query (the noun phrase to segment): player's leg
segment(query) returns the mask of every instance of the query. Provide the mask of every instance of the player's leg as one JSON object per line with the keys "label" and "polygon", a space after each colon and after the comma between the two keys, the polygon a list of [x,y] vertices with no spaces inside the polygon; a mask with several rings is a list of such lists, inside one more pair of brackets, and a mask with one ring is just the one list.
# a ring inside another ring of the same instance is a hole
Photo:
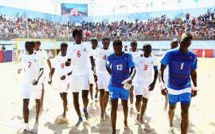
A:
{"label": "player's leg", "polygon": [[181,111],[182,109],[181,114],[182,119],[181,124],[181,134],[187,134],[188,129],[189,125],[189,108],[190,104],[182,104],[181,102]]}
{"label": "player's leg", "polygon": [[[104,94],[104,114],[105,114],[105,116],[108,116],[106,112],[106,108],[107,108],[108,102],[109,101],[109,91],[105,91],[105,94]],[[107,117],[106,118],[107,118]]]}
{"label": "player's leg", "polygon": [[169,123],[170,127],[168,131],[170,133],[174,130],[173,126],[174,126],[173,122],[174,116],[176,105],[179,100],[179,96],[178,95],[174,95],[168,94],[169,106],[169,110],[168,114],[169,118]]}
{"label": "player's leg", "polygon": [[176,104],[170,104],[169,107],[168,115],[169,117],[169,121],[170,125],[169,123],[171,129],[173,126],[173,121],[175,112]]}
{"label": "player's leg", "polygon": [[79,118],[78,123],[77,121],[76,126],[79,126],[80,124],[83,120],[81,114],[79,103],[79,93],[77,92],[73,92],[73,104],[75,108],[77,114]]}
{"label": "player's leg", "polygon": [[133,91],[134,93],[134,86],[132,86],[130,90],[130,104],[131,108],[130,106],[131,110],[130,108],[131,112],[133,112],[134,108],[133,99],[134,95]]}
{"label": "player's leg", "polygon": [[128,112],[128,100],[122,100],[123,111],[124,115],[124,124],[126,128],[128,126],[127,122]]}
{"label": "player's leg", "polygon": [[63,101],[63,96],[62,98],[63,93],[59,93],[60,95],[60,97]]}
{"label": "player's leg", "polygon": [[142,97],[142,103],[141,108],[140,119],[140,123],[143,123],[143,116],[145,113],[147,107],[148,99],[144,97]]}
{"label": "player's leg", "polygon": [[39,115],[41,106],[41,102],[40,99],[35,99],[36,105],[36,117],[35,124],[38,124],[39,119]]}
{"label": "player's leg", "polygon": [[135,94],[136,96],[136,100],[135,104],[137,113],[137,117],[136,118],[138,122],[140,122],[140,118],[141,106],[143,95],[143,88],[142,84],[139,84],[142,82],[137,82],[134,87]]}
{"label": "player's leg", "polygon": [[85,115],[86,120],[90,119],[89,118],[89,114],[87,110],[88,105],[89,101],[88,97],[89,91],[87,90],[82,90],[82,98],[84,107],[83,111]]}
{"label": "player's leg", "polygon": [[67,93],[62,93],[63,107],[63,118],[66,118],[67,104],[68,104],[67,97]]}
{"label": "player's leg", "polygon": [[112,134],[116,134],[116,122],[117,114],[118,102],[118,98],[114,99],[112,99],[111,102],[111,115],[112,129]]}
{"label": "player's leg", "polygon": [[141,110],[140,109],[141,107],[142,95],[136,95],[136,103],[135,104],[137,112],[137,117],[136,119],[139,123],[140,119],[140,112]]}
{"label": "player's leg", "polygon": [[188,129],[189,125],[189,110],[191,99],[191,93],[186,93],[179,95],[179,100],[181,103],[181,115],[182,119],[181,124],[181,134],[187,134]]}
{"label": "player's leg", "polygon": [[40,103],[41,107],[41,109],[43,109],[43,105],[44,97],[45,90],[44,89],[44,84],[42,82],[42,89],[40,101],[41,105]]}
{"label": "player's leg", "polygon": [[120,93],[120,96],[123,108],[124,118],[124,126],[127,127],[128,126],[127,122],[128,112],[128,104],[129,94],[130,96],[129,90],[127,90],[123,88],[120,88],[118,89]]}
{"label": "player's leg", "polygon": [[99,90],[97,82],[95,85],[96,86],[95,90],[96,88],[95,98],[95,102],[99,101],[98,100],[98,96]]}
{"label": "player's leg", "polygon": [[23,115],[25,126],[25,130],[23,131],[27,130],[25,131],[29,131],[28,121],[29,119],[29,107],[28,109],[29,103],[29,99],[23,99]]}
{"label": "player's leg", "polygon": [[118,99],[120,96],[119,88],[109,85],[109,87],[108,85],[110,95],[111,103],[111,116],[112,130],[112,134],[116,134],[116,123],[117,113],[118,103]]}
{"label": "player's leg", "polygon": [[77,121],[76,126],[79,126],[83,120],[81,114],[79,103],[79,98],[80,84],[80,79],[79,77],[81,76],[73,75],[71,77],[71,83],[70,83],[73,96],[73,104],[79,119],[78,118],[78,123]]}
{"label": "player's leg", "polygon": [[89,87],[90,89],[90,95],[92,101],[93,99],[93,84],[90,83]]}
{"label": "player's leg", "polygon": [[104,111],[105,113],[104,108],[104,101],[105,97],[104,99],[105,94],[105,90],[104,89],[100,89],[100,93],[99,100],[101,111],[101,116],[100,114],[101,119],[104,119]]}

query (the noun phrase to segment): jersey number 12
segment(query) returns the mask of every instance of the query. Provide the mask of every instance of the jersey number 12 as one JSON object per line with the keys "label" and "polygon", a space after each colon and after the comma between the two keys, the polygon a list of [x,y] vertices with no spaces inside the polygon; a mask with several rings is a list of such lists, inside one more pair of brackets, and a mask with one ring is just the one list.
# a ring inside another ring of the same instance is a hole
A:
{"label": "jersey number 12", "polygon": [[123,68],[122,64],[118,64],[120,65],[117,65],[117,70],[123,70]]}

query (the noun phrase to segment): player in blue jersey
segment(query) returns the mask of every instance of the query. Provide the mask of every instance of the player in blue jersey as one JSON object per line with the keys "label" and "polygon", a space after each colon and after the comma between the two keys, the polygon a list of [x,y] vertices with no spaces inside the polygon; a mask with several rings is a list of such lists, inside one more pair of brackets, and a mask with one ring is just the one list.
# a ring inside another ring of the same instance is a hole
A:
{"label": "player in blue jersey", "polygon": [[131,84],[132,80],[135,75],[136,71],[135,69],[135,65],[130,54],[123,52],[122,49],[123,49],[122,42],[121,40],[115,40],[113,43],[114,53],[107,57],[106,66],[108,72],[111,76],[110,82],[108,87],[111,100],[111,118],[113,133],[114,134],[116,133],[116,119],[117,115],[118,99],[119,98],[121,99],[123,108],[124,116],[124,124],[126,128],[127,126],[128,107],[129,89],[131,88]]}
{"label": "player in blue jersey", "polygon": [[[189,123],[189,108],[191,101],[191,96],[196,96],[197,94],[197,74],[196,70],[197,66],[197,56],[188,49],[191,44],[192,39],[192,35],[189,33],[183,33],[181,37],[179,49],[174,49],[167,52],[161,61],[161,78],[163,83],[162,86],[163,86],[162,91],[161,91],[163,95],[167,95],[168,93],[169,105],[170,103],[169,110],[169,114],[170,128],[169,132],[173,132],[173,122],[174,112],[176,105],[177,101],[181,103],[181,111],[182,109],[181,115],[182,119],[181,124],[181,134],[186,134],[188,129]],[[166,67],[167,66],[169,67],[169,71],[167,87],[165,86],[164,81],[164,71]],[[194,88],[191,91],[191,78],[193,83]]]}

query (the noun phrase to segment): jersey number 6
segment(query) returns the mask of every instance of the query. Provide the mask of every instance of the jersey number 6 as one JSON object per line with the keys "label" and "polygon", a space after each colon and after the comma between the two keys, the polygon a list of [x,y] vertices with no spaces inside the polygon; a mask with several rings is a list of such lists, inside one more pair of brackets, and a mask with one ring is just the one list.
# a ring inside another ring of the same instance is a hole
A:
{"label": "jersey number 6", "polygon": [[77,57],[81,57],[81,54],[79,50],[77,53]]}

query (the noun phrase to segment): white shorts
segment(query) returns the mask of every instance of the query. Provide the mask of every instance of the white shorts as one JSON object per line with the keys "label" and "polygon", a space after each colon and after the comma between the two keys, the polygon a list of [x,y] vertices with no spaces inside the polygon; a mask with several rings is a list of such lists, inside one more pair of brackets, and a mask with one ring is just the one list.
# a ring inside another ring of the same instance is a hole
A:
{"label": "white shorts", "polygon": [[99,71],[98,73],[97,71],[98,82],[97,80],[98,88],[99,89],[105,89],[105,91],[110,91],[108,89],[108,85],[110,80],[110,76],[107,72],[103,72]]}
{"label": "white shorts", "polygon": [[151,92],[153,92],[148,90],[149,88],[148,87],[151,83],[151,81],[141,81],[137,80],[135,85],[134,88],[136,97],[137,95],[141,95],[145,98],[149,99],[151,95]]}
{"label": "white shorts", "polygon": [[42,84],[40,83],[36,84],[38,85],[25,84],[23,85],[22,96],[23,99],[30,99],[33,95],[34,99],[40,99],[41,98],[42,90]]}
{"label": "white shorts", "polygon": [[65,80],[63,80],[59,79],[59,81],[58,88],[60,93],[68,93],[68,91],[70,87],[69,80],[72,78],[69,79],[67,76]]}
{"label": "white shorts", "polygon": [[94,84],[95,80],[94,77],[93,72],[90,68],[89,70],[89,82],[90,84]]}
{"label": "white shorts", "polygon": [[71,77],[70,83],[70,87],[72,92],[79,92],[81,90],[89,90],[89,74],[87,70],[86,73],[79,75],[81,74],[75,74],[74,71]]}

